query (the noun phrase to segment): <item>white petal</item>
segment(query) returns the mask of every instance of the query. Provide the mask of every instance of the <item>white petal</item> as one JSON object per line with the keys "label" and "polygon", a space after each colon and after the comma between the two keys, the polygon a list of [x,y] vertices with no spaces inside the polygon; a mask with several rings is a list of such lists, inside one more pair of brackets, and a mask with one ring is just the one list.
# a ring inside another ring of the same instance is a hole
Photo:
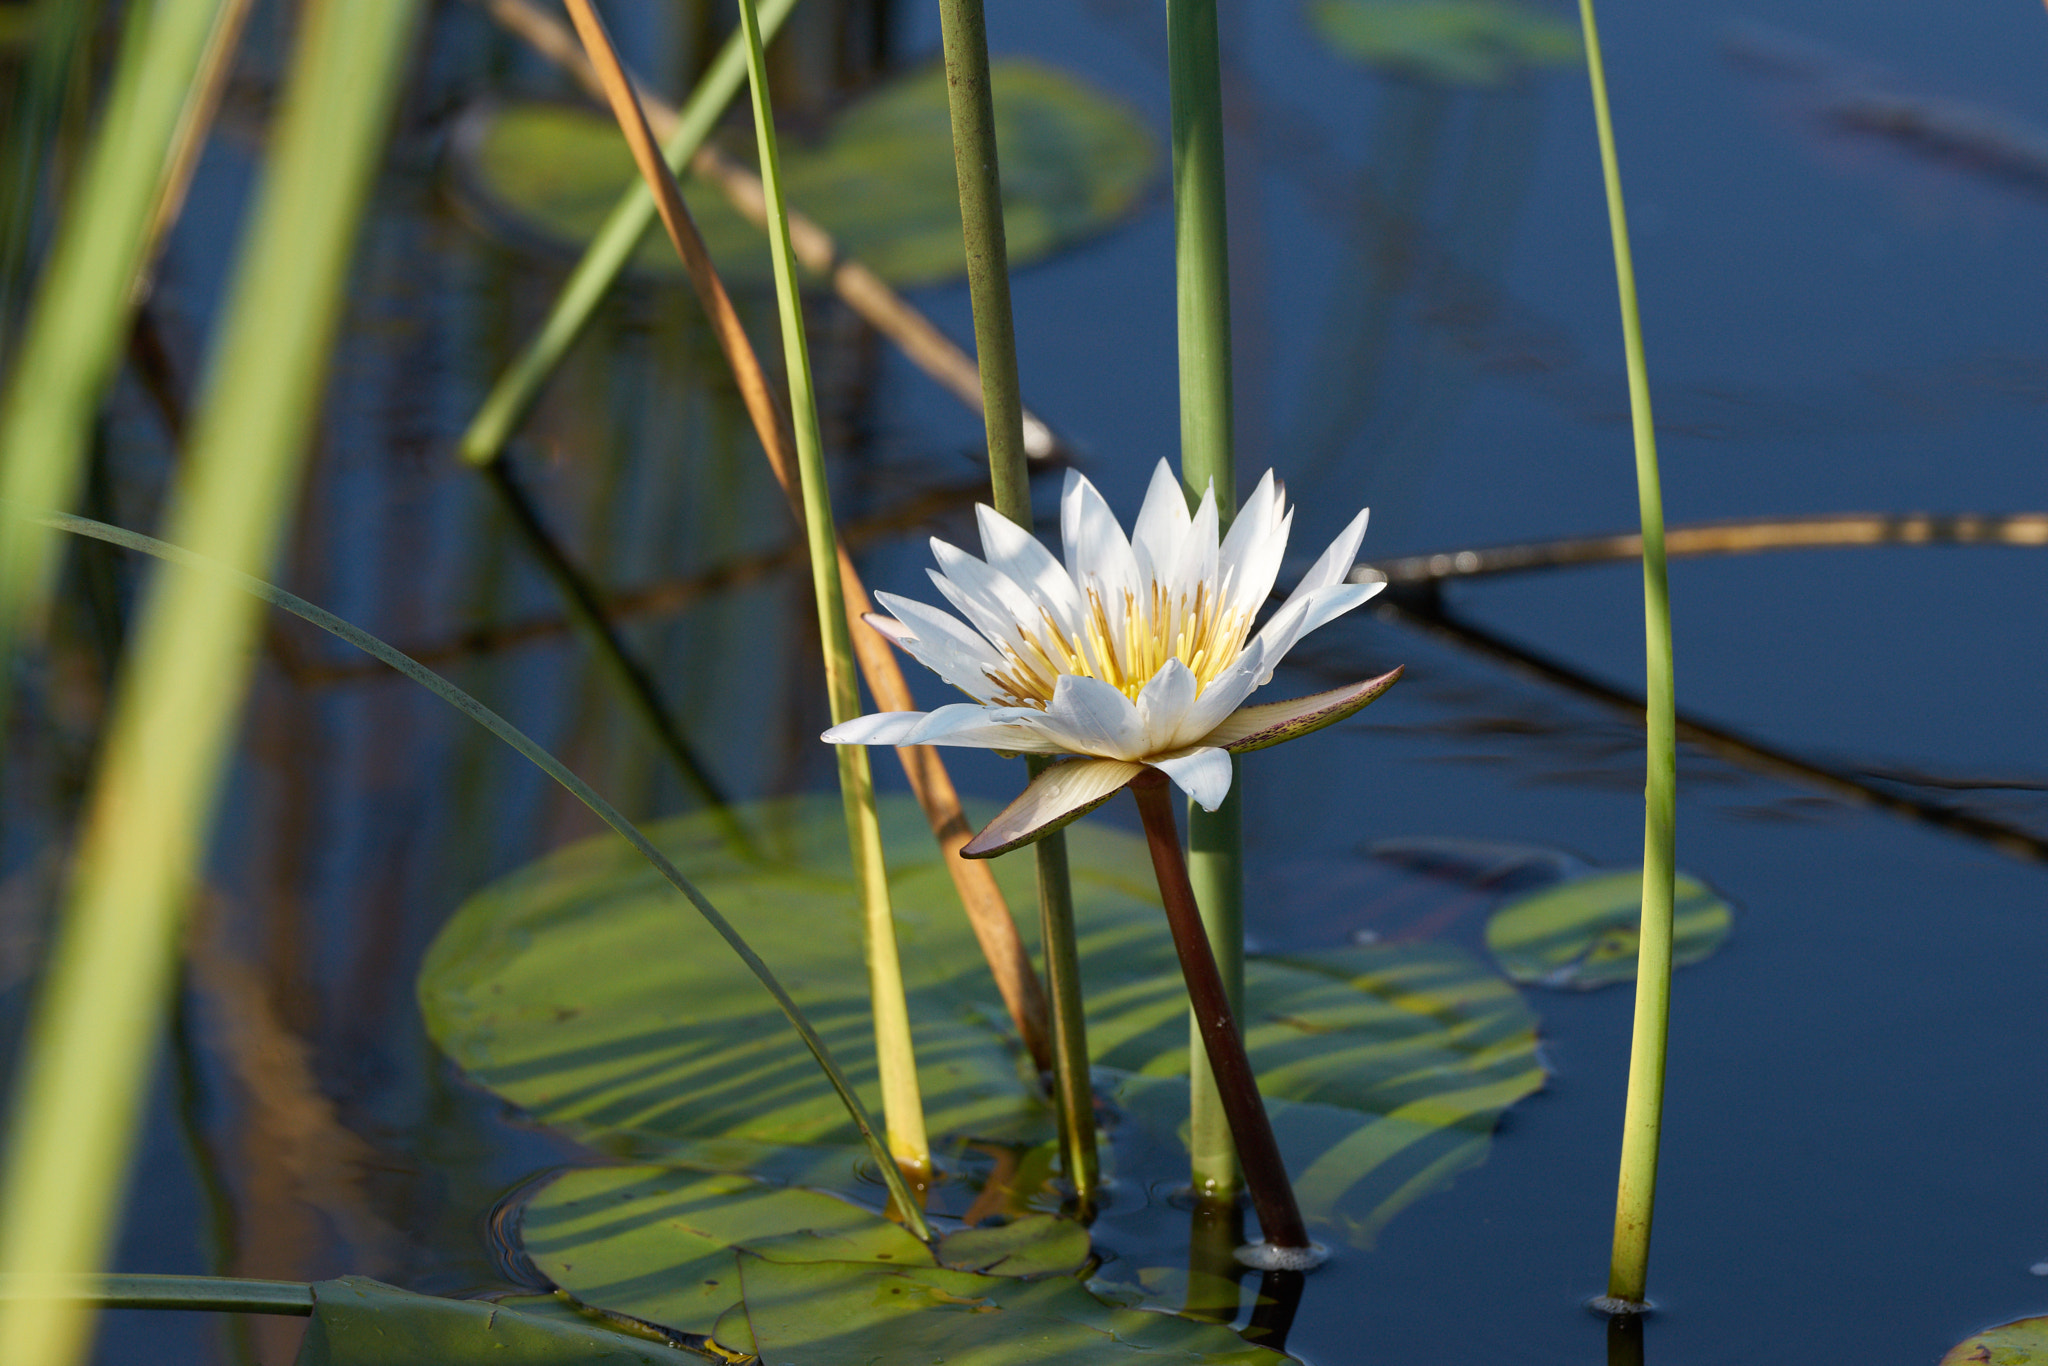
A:
{"label": "white petal", "polygon": [[1046,730],[1063,741],[1068,752],[1120,759],[1137,759],[1145,753],[1145,734],[1135,706],[1119,689],[1095,678],[1062,674],[1056,682],[1054,697],[1040,719]]}
{"label": "white petal", "polygon": [[1368,600],[1384,587],[1384,583],[1370,584],[1335,584],[1304,594],[1298,590],[1260,632],[1256,640],[1264,647],[1264,666],[1259,684],[1270,681],[1273,669],[1301,637]]}
{"label": "white petal", "polygon": [[1067,570],[1083,598],[1093,587],[1106,603],[1121,603],[1124,593],[1136,593],[1141,586],[1135,557],[1120,525],[1094,486],[1076,471],[1069,469],[1062,499],[1062,533]]}
{"label": "white petal", "polygon": [[1225,672],[1212,680],[1184,715],[1179,728],[1170,743],[1178,747],[1207,742],[1208,733],[1238,710],[1262,682],[1262,675],[1270,675],[1264,664],[1266,646],[1255,638]]}
{"label": "white petal", "polygon": [[1174,747],[1184,719],[1196,703],[1200,685],[1194,674],[1179,659],[1169,659],[1143,688],[1135,704],[1143,731],[1146,751],[1166,750]]}
{"label": "white petal", "polygon": [[1206,810],[1215,811],[1229,791],[1234,771],[1230,753],[1220,748],[1203,746],[1149,758],[1148,763],[1164,772],[1196,802]]}
{"label": "white petal", "polygon": [[895,744],[933,744],[993,749],[1024,753],[1059,754],[1070,752],[1060,739],[1043,725],[1040,712],[1029,708],[985,707],[961,702],[934,710]]}
{"label": "white petal", "polygon": [[1080,597],[1067,571],[1034,535],[985,505],[977,505],[976,512],[986,561],[1040,603],[1050,607],[1063,626],[1071,631],[1079,623]]}
{"label": "white petal", "polygon": [[1016,648],[1021,642],[1018,632],[1039,627],[1038,607],[1032,598],[1005,575],[955,547],[934,539],[931,544],[941,571],[927,571],[938,588],[967,620],[989,640]]}
{"label": "white petal", "polygon": [[1254,617],[1263,606],[1276,578],[1291,529],[1292,511],[1286,508],[1270,469],[1236,516],[1219,552],[1218,572],[1225,590],[1225,607],[1235,607]]}
{"label": "white petal", "polygon": [[885,712],[859,717],[828,729],[821,737],[826,743],[837,744],[891,745],[907,743],[906,737],[928,718],[925,712]]}
{"label": "white petal", "polygon": [[1203,497],[1192,518],[1190,527],[1182,541],[1179,557],[1165,567],[1169,572],[1168,583],[1170,596],[1177,599],[1192,598],[1198,585],[1206,583],[1213,594],[1217,587],[1219,516],[1212,487]]}
{"label": "white petal", "polygon": [[997,691],[986,670],[1003,668],[1003,661],[989,644],[952,616],[924,604],[886,592],[876,592],[877,601],[892,612],[908,635],[884,630],[902,647],[951,685],[984,702],[992,699]]}
{"label": "white petal", "polygon": [[1180,483],[1164,459],[1157,464],[1133,531],[1132,546],[1141,575],[1155,582],[1164,578],[1178,561],[1181,546],[1191,522],[1185,494]]}
{"label": "white petal", "polygon": [[1343,581],[1355,564],[1357,551],[1367,526],[1370,509],[1362,509],[1335,539],[1296,587],[1295,594],[1317,590]]}
{"label": "white petal", "polygon": [[965,857],[985,858],[1006,852],[1060,828],[1107,800],[1143,770],[1143,764],[1091,757],[1060,762],[1045,769],[1001,814],[961,849]]}

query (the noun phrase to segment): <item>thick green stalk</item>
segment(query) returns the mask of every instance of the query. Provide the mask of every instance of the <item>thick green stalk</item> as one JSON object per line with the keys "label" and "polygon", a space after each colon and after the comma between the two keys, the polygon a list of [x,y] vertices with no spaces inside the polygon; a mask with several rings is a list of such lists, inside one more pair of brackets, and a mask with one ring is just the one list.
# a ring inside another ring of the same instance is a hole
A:
{"label": "thick green stalk", "polygon": [[982,0],[939,0],[955,163],[995,509],[1027,530],[1032,522],[1023,429],[1024,415],[1014,337],[991,81]]}
{"label": "thick green stalk", "polygon": [[[1167,0],[1181,409],[1182,482],[1192,502],[1213,485],[1221,526],[1227,527],[1236,510],[1228,264],[1220,58],[1215,0]],[[1228,800],[1214,813],[1190,806],[1190,877],[1233,1010],[1241,1010],[1243,974],[1241,786],[1234,780]],[[1238,1186],[1237,1162],[1228,1122],[1195,1025],[1191,1022],[1191,1172],[1198,1195],[1229,1199]]]}
{"label": "thick green stalk", "polygon": [[1646,664],[1647,767],[1644,872],[1636,998],[1608,1296],[1609,1308],[1622,1310],[1645,1303],[1648,1252],[1652,1226],[1667,1046],[1675,870],[1675,687],[1661,493],[1639,308],[1608,98],[1592,0],[1580,4],[1615,262],[1630,396],[1643,543]]}
{"label": "thick green stalk", "polygon": [[[796,449],[832,720],[838,725],[860,713],[858,678],[837,564],[836,541],[786,203],[782,185],[760,24],[753,0],[740,0],[740,15],[748,46],[748,74],[768,217]],[[919,1179],[930,1174],[930,1159],[867,754],[863,746],[835,746],[857,881],[862,891],[878,1062],[889,1145],[899,1164]]]}
{"label": "thick green stalk", "polygon": [[[494,385],[462,437],[459,448],[462,458],[475,466],[496,461],[538,397],[541,388],[583,331],[656,217],[653,195],[644,180],[637,180],[623,194],[568,279],[544,323]],[[663,146],[663,156],[673,172],[680,174],[738,91],[747,71],[744,33],[735,33],[721,50],[679,114],[677,125]],[[765,35],[772,38],[795,4],[795,0],[762,0],[759,19]]]}
{"label": "thick green stalk", "polygon": [[[98,1270],[111,1243],[181,932],[249,680],[260,611],[245,595],[211,577],[171,569],[153,578],[121,682],[76,861],[77,870],[36,1007],[15,1101],[0,1207],[0,1273],[77,1273]],[[302,459],[316,416],[358,226],[412,26],[413,0],[335,0],[306,10],[290,83],[174,503],[178,537],[246,573],[268,567],[295,502]],[[92,1311],[79,1303],[30,1298],[0,1306],[0,1335],[10,1366],[69,1366],[87,1350]],[[131,250],[109,265],[124,304],[137,258]],[[136,211],[146,216],[158,181],[153,160]],[[75,417],[76,389],[60,403]],[[44,453],[12,447],[17,461]]]}
{"label": "thick green stalk", "polygon": [[[19,347],[10,363],[12,378],[0,400],[0,497],[34,506],[64,508],[75,502],[88,442],[101,401],[118,364],[131,320],[133,284],[147,257],[148,238],[176,129],[216,15],[217,0],[161,0],[146,17],[131,20],[98,133],[66,210]],[[4,658],[18,624],[39,618],[48,592],[53,542],[43,529],[17,524],[0,529],[0,658]]]}
{"label": "thick green stalk", "polygon": [[[1029,531],[1033,523],[1024,435],[1024,413],[1014,337],[993,103],[983,8],[979,0],[941,0],[941,17],[956,168],[995,511]],[[1092,1089],[1074,929],[1071,886],[1064,835],[1057,832],[1037,842],[1034,850],[1052,1018],[1054,1085],[1066,1170],[1082,1210],[1092,1210],[1099,1176]],[[1045,765],[1034,760],[1029,770],[1034,778]]]}

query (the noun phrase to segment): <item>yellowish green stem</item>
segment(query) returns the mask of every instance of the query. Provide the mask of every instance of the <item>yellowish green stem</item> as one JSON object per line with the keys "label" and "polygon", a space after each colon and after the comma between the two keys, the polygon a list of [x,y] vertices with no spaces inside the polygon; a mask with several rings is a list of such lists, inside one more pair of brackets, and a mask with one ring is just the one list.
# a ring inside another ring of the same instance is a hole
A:
{"label": "yellowish green stem", "polygon": [[1607,91],[1592,0],[1581,0],[1580,7],[1609,215],[1624,335],[1643,540],[1646,665],[1646,734],[1647,764],[1644,869],[1636,998],[1608,1295],[1609,1308],[1621,1310],[1646,1304],[1648,1252],[1652,1228],[1667,1047],[1675,870],[1675,687],[1661,493],[1639,308]]}
{"label": "yellowish green stem", "polygon": [[[837,564],[836,541],[797,277],[766,73],[760,21],[753,0],[740,0],[740,15],[748,46],[748,74],[768,217],[807,536],[817,602],[831,715],[835,725],[860,715],[858,679]],[[916,1182],[928,1177],[931,1165],[866,748],[840,745],[836,751],[857,883],[861,889],[885,1123],[891,1152]]]}

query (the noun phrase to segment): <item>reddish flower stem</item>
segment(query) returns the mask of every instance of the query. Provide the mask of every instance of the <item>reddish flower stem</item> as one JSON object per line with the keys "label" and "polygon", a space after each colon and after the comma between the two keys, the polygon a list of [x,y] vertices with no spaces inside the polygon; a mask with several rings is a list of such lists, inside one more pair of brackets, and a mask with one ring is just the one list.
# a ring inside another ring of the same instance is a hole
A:
{"label": "reddish flower stem", "polygon": [[1180,842],[1170,789],[1164,774],[1150,768],[1129,784],[1141,815],[1165,910],[1189,994],[1237,1150],[1242,1171],[1266,1242],[1276,1247],[1305,1249],[1311,1246],[1196,904]]}

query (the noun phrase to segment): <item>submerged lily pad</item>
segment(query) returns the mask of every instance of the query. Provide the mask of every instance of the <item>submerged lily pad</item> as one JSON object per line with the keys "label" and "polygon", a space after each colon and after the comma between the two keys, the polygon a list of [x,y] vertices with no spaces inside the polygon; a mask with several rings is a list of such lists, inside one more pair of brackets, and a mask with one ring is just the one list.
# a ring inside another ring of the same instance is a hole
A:
{"label": "submerged lily pad", "polygon": [[1315,0],[1308,9],[1315,28],[1327,43],[1350,58],[1412,77],[1450,85],[1497,85],[1526,68],[1577,64],[1584,52],[1578,25],[1516,0]]}
{"label": "submerged lily pad", "polygon": [[[636,1158],[846,1189],[859,1159],[854,1134],[806,1052],[725,948],[625,845],[606,838],[569,848],[477,894],[446,925],[422,968],[420,998],[431,1035],[474,1079],[593,1147]],[[1362,1242],[1407,1202],[1482,1155],[1499,1110],[1542,1085],[1532,1015],[1511,986],[1455,946],[1373,945],[1253,961],[1248,967],[1247,1041],[1311,1219]],[[810,799],[745,809],[770,857],[753,864],[722,845],[709,822],[692,816],[649,831],[788,983],[864,1096],[878,1097],[856,902],[836,799]],[[906,799],[883,806],[896,914],[929,1126],[935,1138],[1025,1145],[1053,1138],[1051,1118],[1009,1040],[1004,1012],[921,817]],[[1186,1113],[1186,999],[1141,840],[1095,823],[1070,830],[1082,976],[1098,1073],[1130,1115],[1171,1142]],[[1034,904],[1030,860],[1004,859],[994,867],[1015,908]]]}
{"label": "submerged lily pad", "polygon": [[541,1313],[487,1301],[452,1300],[405,1291],[361,1277],[346,1277],[314,1284],[315,1310],[294,1366],[684,1366],[697,1358],[668,1346],[619,1333],[550,1307]]}
{"label": "submerged lily pad", "polygon": [[[1551,987],[1586,990],[1635,979],[1638,956],[1642,871],[1634,869],[1583,876],[1513,901],[1495,912],[1487,924],[1487,945],[1505,972],[1516,981]],[[1681,873],[1676,878],[1672,953],[1674,967],[1699,962],[1718,950],[1732,929],[1732,911],[1727,902],[1697,879]]]}
{"label": "submerged lily pad", "polygon": [[[929,283],[963,275],[965,263],[944,71],[936,65],[886,84],[845,109],[815,144],[786,135],[781,148],[786,191],[792,205],[818,221],[851,254],[897,285]],[[1018,266],[1106,230],[1135,208],[1153,179],[1158,159],[1154,136],[1132,110],[1077,78],[1038,63],[1010,58],[992,66],[1009,257]],[[599,113],[565,106],[530,103],[479,108],[468,117],[454,145],[463,190],[490,222],[519,238],[579,251],[638,173],[613,121]],[[769,283],[770,261],[763,233],[733,210],[718,191],[685,178],[683,188],[693,216],[727,283]],[[673,248],[655,227],[636,258],[646,268],[680,272]],[[733,155],[751,158],[751,136],[732,142]]]}
{"label": "submerged lily pad", "polygon": [[1939,1366],[2048,1366],[2048,1317],[2030,1317],[1989,1328],[1957,1345],[1941,1358]]}

